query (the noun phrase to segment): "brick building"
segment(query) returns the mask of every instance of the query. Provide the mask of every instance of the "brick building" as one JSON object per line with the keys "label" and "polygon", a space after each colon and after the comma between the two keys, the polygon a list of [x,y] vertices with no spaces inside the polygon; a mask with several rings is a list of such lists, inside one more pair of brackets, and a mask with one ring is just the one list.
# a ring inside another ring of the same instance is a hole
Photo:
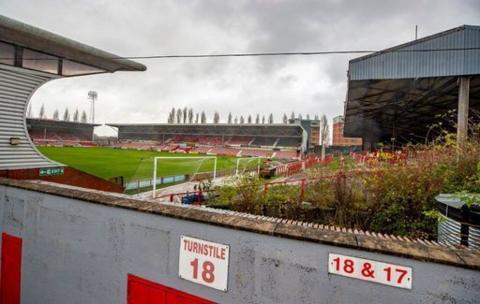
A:
{"label": "brick building", "polygon": [[362,144],[362,138],[346,137],[343,136],[344,122],[344,117],[340,115],[333,118],[333,134],[332,145],[335,146],[361,146]]}

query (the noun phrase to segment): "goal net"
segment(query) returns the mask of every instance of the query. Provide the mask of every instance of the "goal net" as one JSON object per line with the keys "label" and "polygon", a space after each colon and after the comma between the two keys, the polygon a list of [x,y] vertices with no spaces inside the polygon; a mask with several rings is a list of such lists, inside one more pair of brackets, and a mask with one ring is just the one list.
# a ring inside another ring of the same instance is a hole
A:
{"label": "goal net", "polygon": [[254,173],[259,174],[262,159],[264,158],[260,157],[245,157],[243,158],[237,158],[236,161],[236,168],[235,175],[240,175],[251,172],[256,172]]}
{"label": "goal net", "polygon": [[174,181],[188,181],[192,180],[197,181],[209,179],[215,179],[217,175],[217,156],[191,156],[173,157],[167,156],[169,157],[153,157],[153,169],[152,178],[153,190],[152,194],[155,198],[158,186],[164,184],[165,180],[173,177]]}

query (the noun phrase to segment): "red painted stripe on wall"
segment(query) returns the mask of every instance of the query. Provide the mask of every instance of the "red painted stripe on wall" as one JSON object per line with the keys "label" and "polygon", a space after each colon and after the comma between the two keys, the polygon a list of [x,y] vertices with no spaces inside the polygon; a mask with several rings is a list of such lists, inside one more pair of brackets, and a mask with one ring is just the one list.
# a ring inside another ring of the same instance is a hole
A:
{"label": "red painted stripe on wall", "polygon": [[127,304],[149,304],[153,303],[158,304],[215,304],[215,303],[205,299],[180,291],[130,274],[128,276]]}
{"label": "red painted stripe on wall", "polygon": [[3,233],[2,236],[1,264],[0,273],[0,304],[20,304],[21,282],[21,272],[22,250],[22,239]]}

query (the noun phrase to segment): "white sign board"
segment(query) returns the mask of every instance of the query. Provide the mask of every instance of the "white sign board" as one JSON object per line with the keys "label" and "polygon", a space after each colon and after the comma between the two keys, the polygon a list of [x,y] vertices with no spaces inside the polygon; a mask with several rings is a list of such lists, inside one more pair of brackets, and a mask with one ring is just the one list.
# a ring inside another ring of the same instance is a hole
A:
{"label": "white sign board", "polygon": [[328,271],[329,273],[348,277],[368,281],[406,289],[412,289],[412,268],[403,266],[380,262],[376,261],[331,253],[329,254]]}
{"label": "white sign board", "polygon": [[180,278],[196,283],[220,290],[227,291],[229,260],[229,246],[222,244],[207,241],[186,236],[181,236],[180,243],[179,266],[179,274]]}

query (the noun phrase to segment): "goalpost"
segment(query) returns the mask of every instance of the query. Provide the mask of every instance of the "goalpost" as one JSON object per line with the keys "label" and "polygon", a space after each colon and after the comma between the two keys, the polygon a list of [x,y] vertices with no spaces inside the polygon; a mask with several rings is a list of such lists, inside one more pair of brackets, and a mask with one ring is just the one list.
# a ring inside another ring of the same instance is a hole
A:
{"label": "goalpost", "polygon": [[[201,160],[201,161],[196,170],[198,171],[202,164],[203,164],[203,160],[212,159],[213,159],[213,179],[215,179],[217,174],[217,157],[215,156],[197,156],[175,157],[170,157],[158,156],[154,158],[153,183],[153,187],[152,196],[154,198],[156,197],[157,177],[157,171],[158,164],[162,159],[165,160]],[[198,172],[193,173],[197,175]]]}
{"label": "goalpost", "polygon": [[[239,168],[241,160],[248,160],[247,163],[247,164],[255,160],[257,160],[257,166],[256,170],[258,175],[260,175],[260,171],[261,161],[264,157],[258,156],[260,157],[249,157],[237,158],[236,162],[236,166],[235,175],[237,176],[239,173]],[[244,169],[243,171],[245,171]]]}

